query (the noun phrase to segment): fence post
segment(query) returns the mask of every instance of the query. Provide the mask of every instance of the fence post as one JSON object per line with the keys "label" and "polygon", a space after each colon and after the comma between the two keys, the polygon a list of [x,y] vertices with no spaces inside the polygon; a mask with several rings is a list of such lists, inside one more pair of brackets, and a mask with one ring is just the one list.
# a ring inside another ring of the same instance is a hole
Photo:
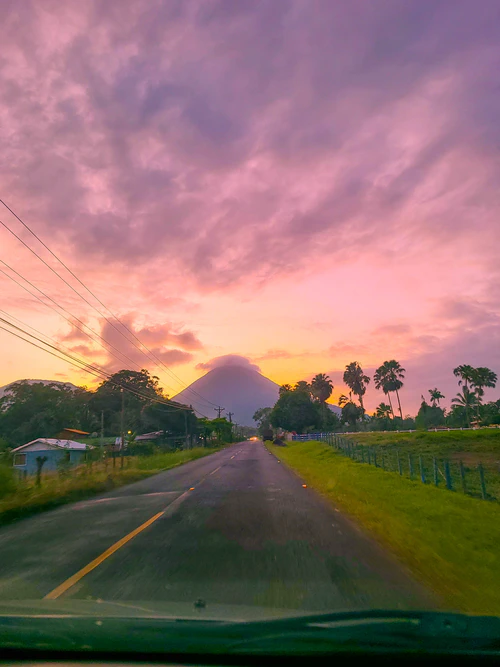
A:
{"label": "fence post", "polygon": [[413,479],[413,465],[412,456],[410,452],[408,455],[409,472],[410,480]]}
{"label": "fence post", "polygon": [[385,471],[385,458],[384,453],[382,450],[381,459],[381,466]]}
{"label": "fence post", "polygon": [[400,457],[399,450],[397,450],[397,461],[398,471],[400,475],[401,477],[402,475],[402,467]]}
{"label": "fence post", "polygon": [[437,461],[435,457],[433,459],[433,469],[434,483],[437,488],[439,484],[439,474]]}
{"label": "fence post", "polygon": [[425,472],[421,455],[419,455],[419,465],[421,481],[424,485],[426,483]]}
{"label": "fence post", "polygon": [[362,447],[361,452],[362,463],[365,463],[365,456],[364,447]]}
{"label": "fence post", "polygon": [[481,495],[483,500],[485,500],[487,496],[486,492],[486,488],[484,470],[482,463],[480,463],[478,467],[479,471],[480,480],[481,488]]}
{"label": "fence post", "polygon": [[367,452],[368,464],[371,465],[371,453],[370,448],[368,445]]}
{"label": "fence post", "polygon": [[378,467],[377,464],[377,454],[375,449],[373,453],[374,466],[377,467]]}
{"label": "fence post", "polygon": [[446,460],[444,462],[445,475],[446,483],[446,487],[448,490],[452,490],[452,481],[450,469],[449,462],[450,461]]}
{"label": "fence post", "polygon": [[464,463],[460,460],[459,464],[460,470],[460,475],[463,493],[466,494],[467,492],[466,485],[465,472],[463,464]]}

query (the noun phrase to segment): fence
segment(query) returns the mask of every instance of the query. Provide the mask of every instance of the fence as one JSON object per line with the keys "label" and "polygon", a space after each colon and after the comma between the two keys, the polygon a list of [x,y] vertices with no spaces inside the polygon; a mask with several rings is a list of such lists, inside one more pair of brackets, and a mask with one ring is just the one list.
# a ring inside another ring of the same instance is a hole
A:
{"label": "fence", "polygon": [[377,447],[359,444],[336,433],[320,433],[301,436],[294,436],[293,440],[319,440],[327,443],[335,448],[338,452],[356,462],[373,466],[425,484],[429,484],[452,491],[457,491],[467,495],[485,500],[500,500],[497,490],[498,483],[492,477],[492,471],[488,470],[480,463],[476,466],[465,465],[463,461],[431,456],[389,446]]}

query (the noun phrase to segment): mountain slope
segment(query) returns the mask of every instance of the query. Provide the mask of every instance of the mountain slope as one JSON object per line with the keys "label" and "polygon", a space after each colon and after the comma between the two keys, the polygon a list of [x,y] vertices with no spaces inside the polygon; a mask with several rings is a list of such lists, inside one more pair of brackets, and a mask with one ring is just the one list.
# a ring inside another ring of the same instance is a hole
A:
{"label": "mountain slope", "polygon": [[[197,380],[184,390],[175,396],[174,400],[187,404],[191,404],[196,410],[212,419],[217,416],[214,406],[207,403],[206,399],[225,408],[224,416],[228,416],[228,412],[233,412],[232,422],[247,426],[254,426],[253,415],[257,409],[265,407],[273,407],[278,398],[279,385],[252,369],[234,365],[229,365],[215,368]],[[203,398],[198,397],[194,392],[200,394]]]}

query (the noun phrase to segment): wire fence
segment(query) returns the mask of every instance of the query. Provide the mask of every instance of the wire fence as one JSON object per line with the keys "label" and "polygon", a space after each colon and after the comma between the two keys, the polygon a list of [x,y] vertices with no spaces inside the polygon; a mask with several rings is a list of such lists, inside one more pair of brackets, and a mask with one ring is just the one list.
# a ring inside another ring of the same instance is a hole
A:
{"label": "wire fence", "polygon": [[500,476],[496,471],[486,467],[481,463],[474,465],[467,464],[461,460],[440,457],[412,452],[388,445],[380,447],[359,444],[336,433],[320,433],[315,435],[314,440],[319,440],[325,442],[336,449],[339,453],[358,463],[369,465],[397,474],[408,479],[458,492],[484,500],[500,501]]}

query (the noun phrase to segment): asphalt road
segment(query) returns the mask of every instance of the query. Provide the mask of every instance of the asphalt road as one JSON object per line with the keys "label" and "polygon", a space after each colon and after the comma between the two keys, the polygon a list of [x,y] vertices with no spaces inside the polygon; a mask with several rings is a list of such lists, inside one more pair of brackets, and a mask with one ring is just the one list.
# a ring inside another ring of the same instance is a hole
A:
{"label": "asphalt road", "polygon": [[[215,604],[268,606],[320,611],[377,608],[429,608],[435,606],[432,596],[413,580],[398,563],[337,510],[332,508],[265,449],[261,442],[244,442],[183,466],[101,496],[54,510],[0,529],[0,600],[40,599],[56,591],[56,597],[121,601],[193,602],[200,598]],[[60,586],[141,525],[143,529],[107,557],[61,593]]]}

